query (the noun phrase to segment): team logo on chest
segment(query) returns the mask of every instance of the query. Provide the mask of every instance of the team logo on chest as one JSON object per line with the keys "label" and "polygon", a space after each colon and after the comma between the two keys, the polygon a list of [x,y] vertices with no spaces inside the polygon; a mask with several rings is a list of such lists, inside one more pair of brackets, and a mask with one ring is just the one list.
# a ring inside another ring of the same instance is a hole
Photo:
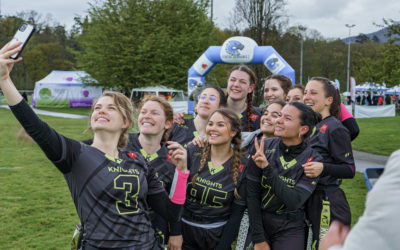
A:
{"label": "team logo on chest", "polygon": [[128,155],[130,158],[136,159],[137,158],[137,154],[132,152],[129,152]]}
{"label": "team logo on chest", "polygon": [[320,129],[321,134],[322,133],[325,133],[328,127],[328,125],[327,124],[323,124]]}
{"label": "team logo on chest", "polygon": [[238,169],[239,172],[241,173],[242,172],[244,168],[244,164],[240,164],[240,165]]}
{"label": "team logo on chest", "polygon": [[251,122],[256,122],[259,116],[260,115],[255,114],[251,114],[250,117],[250,119],[253,121]]}

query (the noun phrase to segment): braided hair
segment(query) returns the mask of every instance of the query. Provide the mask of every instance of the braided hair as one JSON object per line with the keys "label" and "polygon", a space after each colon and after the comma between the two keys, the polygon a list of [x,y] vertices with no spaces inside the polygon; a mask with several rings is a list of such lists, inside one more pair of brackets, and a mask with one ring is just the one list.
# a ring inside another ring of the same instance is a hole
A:
{"label": "braided hair", "polygon": [[[228,109],[217,109],[209,116],[209,120],[215,113],[218,113],[225,117],[229,122],[230,127],[231,131],[235,131],[236,133],[232,139],[231,143],[233,147],[233,154],[231,162],[232,165],[231,170],[231,174],[234,185],[234,195],[236,199],[240,199],[237,188],[238,184],[239,169],[241,164],[242,151],[241,150],[241,135],[240,120],[236,114],[232,110]],[[204,168],[207,163],[208,158],[210,154],[212,145],[207,142],[204,148],[202,153],[202,157],[200,161],[200,166],[197,173],[193,176],[192,181],[192,186],[195,187],[196,180],[199,174]]]}
{"label": "braided hair", "polygon": [[[257,80],[257,78],[254,72],[248,66],[244,65],[237,65],[230,70],[230,74],[234,71],[239,70],[237,71],[242,71],[248,74],[250,79],[250,85],[255,84],[256,84]],[[247,114],[247,130],[250,131],[251,131],[250,127],[250,123],[251,115],[253,111],[252,101],[253,99],[253,92],[249,92],[251,93],[248,93],[246,98],[247,100]]]}

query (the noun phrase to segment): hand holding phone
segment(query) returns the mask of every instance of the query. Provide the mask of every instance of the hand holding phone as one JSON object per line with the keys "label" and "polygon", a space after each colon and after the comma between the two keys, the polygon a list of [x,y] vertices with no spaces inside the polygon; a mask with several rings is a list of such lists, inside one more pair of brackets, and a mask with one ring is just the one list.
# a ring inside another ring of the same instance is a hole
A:
{"label": "hand holding phone", "polygon": [[10,58],[15,59],[17,59],[22,52],[23,49],[32,35],[35,29],[36,28],[32,25],[25,23],[23,23],[18,29],[12,40],[10,42],[9,46],[19,42],[23,42],[22,43],[19,47],[21,47],[21,50],[10,57]]}

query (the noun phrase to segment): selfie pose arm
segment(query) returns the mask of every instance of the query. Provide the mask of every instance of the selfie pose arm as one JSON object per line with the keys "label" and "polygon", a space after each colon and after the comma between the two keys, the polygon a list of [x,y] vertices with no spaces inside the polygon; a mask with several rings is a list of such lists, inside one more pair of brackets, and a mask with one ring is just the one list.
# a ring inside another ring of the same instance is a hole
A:
{"label": "selfie pose arm", "polygon": [[39,119],[38,117],[24,100],[10,78],[10,74],[14,64],[22,60],[22,57],[15,60],[8,58],[20,50],[18,47],[21,43],[17,43],[10,46],[7,43],[0,51],[0,86],[11,110],[17,119],[21,124],[29,135],[34,139],[45,153],[48,158],[53,161],[58,161],[61,157],[62,151],[61,147],[60,136],[44,122]]}

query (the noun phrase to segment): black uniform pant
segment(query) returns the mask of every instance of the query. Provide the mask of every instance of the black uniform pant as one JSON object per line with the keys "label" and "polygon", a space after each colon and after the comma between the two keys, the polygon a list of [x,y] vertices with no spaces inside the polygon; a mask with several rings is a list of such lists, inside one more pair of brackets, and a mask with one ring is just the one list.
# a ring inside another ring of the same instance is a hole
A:
{"label": "black uniform pant", "polygon": [[337,220],[346,225],[351,226],[351,215],[350,208],[343,190],[338,187],[333,189],[327,190],[317,190],[313,193],[309,199],[306,204],[306,210],[307,218],[311,224],[312,234],[312,249],[318,249],[320,239],[325,235],[326,231],[333,220]]}
{"label": "black uniform pant", "polygon": [[305,228],[306,226],[304,218],[294,219],[280,218],[267,213],[263,213],[262,217],[263,221],[263,225],[265,237],[268,243],[272,250],[283,250],[287,249],[296,250],[303,250],[305,243]]}
{"label": "black uniform pant", "polygon": [[217,246],[222,234],[224,226],[218,227],[219,228],[208,229],[192,226],[183,222],[182,225],[182,233],[183,239],[182,250],[204,250],[215,249]]}

